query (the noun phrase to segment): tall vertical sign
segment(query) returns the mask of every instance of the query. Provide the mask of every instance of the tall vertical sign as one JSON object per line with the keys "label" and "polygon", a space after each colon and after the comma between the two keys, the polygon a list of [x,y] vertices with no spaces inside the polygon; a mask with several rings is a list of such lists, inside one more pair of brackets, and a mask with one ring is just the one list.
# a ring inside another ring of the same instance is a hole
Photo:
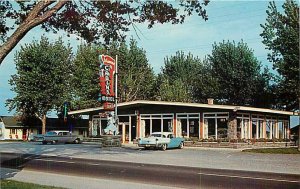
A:
{"label": "tall vertical sign", "polygon": [[115,80],[114,75],[115,77],[115,71],[116,61],[111,57],[107,55],[99,55],[100,67],[99,75],[100,87],[100,89],[101,87],[99,100],[103,103],[104,109],[105,110],[109,111],[113,111],[114,110],[115,96],[114,82]]}
{"label": "tall vertical sign", "polygon": [[115,60],[111,57],[107,55],[100,55],[99,57],[100,65],[99,78],[100,88],[101,86],[100,92],[100,96],[99,100],[102,102],[104,111],[109,111],[108,115],[110,115],[110,117],[108,117],[108,122],[107,126],[104,130],[105,133],[117,135],[115,134],[118,134],[117,124],[118,126],[117,105],[117,55]]}

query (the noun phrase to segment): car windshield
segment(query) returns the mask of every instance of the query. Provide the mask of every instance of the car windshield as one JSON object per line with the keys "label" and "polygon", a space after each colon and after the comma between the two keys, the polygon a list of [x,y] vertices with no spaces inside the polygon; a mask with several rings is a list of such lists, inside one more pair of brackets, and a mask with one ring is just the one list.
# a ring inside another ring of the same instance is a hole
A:
{"label": "car windshield", "polygon": [[55,132],[50,132],[52,131],[46,133],[46,135],[47,135],[50,136],[48,135],[53,136],[58,134]]}
{"label": "car windshield", "polygon": [[151,134],[151,137],[161,137],[163,135],[159,134]]}

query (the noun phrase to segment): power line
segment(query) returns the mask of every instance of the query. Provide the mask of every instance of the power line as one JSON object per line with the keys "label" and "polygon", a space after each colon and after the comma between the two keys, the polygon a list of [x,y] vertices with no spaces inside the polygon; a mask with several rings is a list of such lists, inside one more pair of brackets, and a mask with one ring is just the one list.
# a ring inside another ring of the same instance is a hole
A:
{"label": "power line", "polygon": [[[168,52],[177,51],[182,51],[204,49],[208,49],[208,47],[212,47],[213,44],[200,44],[202,45],[184,46],[186,47],[176,48],[160,49],[152,51],[147,51],[148,54],[152,54]],[[248,39],[243,39],[243,42],[247,44],[255,43],[259,41],[260,40],[262,39],[260,38],[250,38]],[[227,41],[226,39],[225,41]],[[257,41],[254,41],[255,40]],[[245,42],[246,41],[248,42]]]}

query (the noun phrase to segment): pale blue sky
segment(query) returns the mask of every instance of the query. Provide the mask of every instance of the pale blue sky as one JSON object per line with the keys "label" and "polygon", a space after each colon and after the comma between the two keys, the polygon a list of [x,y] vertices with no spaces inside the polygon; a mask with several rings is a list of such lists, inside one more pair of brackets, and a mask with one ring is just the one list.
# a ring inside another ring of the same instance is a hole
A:
{"label": "pale blue sky", "polygon": [[[156,25],[151,30],[147,29],[146,24],[141,24],[137,25],[140,31],[138,33],[140,40],[134,32],[129,32],[128,39],[132,37],[138,41],[138,46],[142,47],[147,53],[147,57],[155,72],[158,73],[163,65],[163,61],[166,56],[174,55],[176,51],[182,50],[186,53],[190,52],[195,56],[202,58],[211,52],[213,43],[225,41],[239,41],[242,39],[253,50],[256,57],[261,61],[263,65],[272,66],[266,59],[268,52],[265,47],[261,42],[261,38],[259,35],[262,31],[260,24],[265,23],[268,1],[212,1],[206,8],[210,20],[206,21],[197,16],[188,17],[183,25],[160,24]],[[8,83],[10,76],[16,72],[13,58],[16,51],[20,49],[20,46],[30,42],[35,39],[39,40],[40,36],[44,34],[38,27],[28,33],[17,46],[9,55],[0,66],[0,115],[7,115],[9,114],[5,105],[5,100],[9,98],[13,98],[14,94],[10,90],[11,87]],[[67,38],[65,34],[62,32],[58,34],[46,33],[45,35],[52,40],[56,40],[61,36],[72,45],[75,50],[80,41],[76,40],[76,36],[72,36],[71,38]],[[277,7],[281,7],[283,1],[276,1]],[[293,120],[292,125],[298,123],[298,120]]]}

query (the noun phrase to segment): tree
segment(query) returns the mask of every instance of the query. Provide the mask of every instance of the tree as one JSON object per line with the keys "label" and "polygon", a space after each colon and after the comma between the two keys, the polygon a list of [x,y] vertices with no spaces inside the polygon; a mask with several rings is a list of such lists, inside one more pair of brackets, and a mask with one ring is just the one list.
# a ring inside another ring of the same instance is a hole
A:
{"label": "tree", "polygon": [[[180,1],[178,8],[167,2],[159,1],[74,1],[67,1],[63,0],[57,1],[44,0],[38,1],[29,0],[27,1],[18,1],[14,2],[6,1],[0,1],[0,29],[1,39],[4,43],[0,48],[0,65],[8,54],[31,29],[39,25],[46,31],[51,31],[56,32],[61,30],[72,34],[76,34],[90,42],[94,41],[109,43],[112,41],[123,40],[126,33],[131,25],[136,31],[136,23],[148,22],[148,28],[152,28],[155,23],[165,23],[169,22],[173,24],[183,23],[186,17],[195,13],[207,20],[206,12],[202,7],[208,4],[207,0],[203,2],[197,1]],[[11,36],[7,38],[7,33],[14,32]],[[180,12],[179,6],[182,8]]]}
{"label": "tree", "polygon": [[265,44],[267,49],[271,51],[268,55],[269,61],[273,63],[273,67],[278,73],[280,77],[278,83],[276,90],[277,104],[283,109],[290,110],[294,110],[298,109],[297,100],[300,96],[300,87],[299,83],[300,79],[299,54],[299,5],[293,0],[288,0],[284,2],[283,6],[284,13],[279,12],[276,7],[275,2],[270,2],[269,6],[268,6],[266,23],[264,25],[260,24],[264,31],[261,34],[263,44]]}
{"label": "tree", "polygon": [[118,54],[118,101],[121,102],[128,102],[127,101],[151,99],[153,95],[155,77],[154,73],[147,60],[145,51],[137,46],[137,41],[131,40],[128,46],[123,41],[119,46],[115,43],[114,43],[107,47],[100,47],[88,45],[81,45],[76,55],[74,62],[74,72],[72,81],[73,85],[73,101],[72,105],[74,109],[93,107],[100,105],[98,99],[100,91],[99,82],[99,64],[98,56],[101,54],[106,54],[114,58]]}
{"label": "tree", "polygon": [[159,93],[158,95],[160,100],[167,101],[185,102],[189,102],[191,101],[191,97],[189,96],[187,86],[179,79],[172,81],[168,80],[168,78],[164,77],[161,82],[159,86]]}
{"label": "tree", "polygon": [[198,76],[198,71],[201,66],[201,62],[199,58],[195,57],[191,54],[186,55],[182,52],[177,52],[175,56],[167,57],[165,59],[165,64],[163,68],[162,67],[162,72],[159,76],[158,85],[159,90],[158,91],[158,96],[160,96],[161,100],[170,101],[176,101],[191,102],[196,100],[194,98],[195,94],[194,85],[196,84]]}
{"label": "tree", "polygon": [[100,106],[100,102],[98,100],[100,90],[99,85],[99,62],[98,58],[99,52],[99,48],[93,45],[85,45],[83,44],[78,47],[79,48],[73,61],[73,74],[71,78],[71,84],[72,88],[71,92],[72,96],[72,102],[71,104],[73,109],[80,109],[87,108],[96,107]]}
{"label": "tree", "polygon": [[263,91],[263,87],[259,86],[261,79],[260,69],[261,67],[260,63],[254,55],[252,50],[248,48],[247,44],[243,42],[238,42],[237,44],[234,42],[226,42],[222,41],[224,42],[217,44],[216,42],[213,46],[213,49],[211,55],[208,55],[208,59],[211,65],[212,73],[213,77],[217,80],[219,87],[218,95],[216,100],[220,103],[230,104],[237,105],[253,105],[255,101],[254,97]]}
{"label": "tree", "polygon": [[145,100],[152,99],[154,94],[153,95],[155,81],[155,77],[154,72],[148,61],[146,56],[146,52],[141,48],[137,46],[137,42],[132,39],[127,47],[123,42],[119,49],[118,64],[119,72],[118,70],[119,81],[118,85],[119,93],[119,102],[124,101]]}
{"label": "tree", "polygon": [[118,56],[118,98],[119,102],[124,102],[136,100],[140,100],[151,99],[153,95],[153,92],[155,77],[153,70],[148,62],[146,56],[146,52],[141,48],[137,46],[137,42],[135,40],[131,39],[128,46],[124,41],[119,46],[115,43],[103,50],[103,52],[113,57]]}
{"label": "tree", "polygon": [[197,70],[197,77],[194,86],[195,101],[203,103],[207,103],[207,99],[210,98],[217,99],[219,94],[220,89],[220,85],[217,79],[214,75],[212,70],[212,66],[208,60],[207,58],[204,58],[200,67],[201,68]]}
{"label": "tree", "polygon": [[10,78],[10,83],[13,87],[12,89],[17,95],[12,99],[7,100],[7,105],[10,111],[14,109],[25,117],[35,116],[42,121],[42,133],[44,134],[46,130],[46,117],[48,112],[54,109],[60,110],[60,109],[64,102],[69,100],[68,94],[69,88],[69,80],[71,72],[71,47],[63,45],[62,38],[52,43],[45,37],[42,37],[40,42],[36,41],[21,47],[20,51],[16,53],[15,58],[17,73]]}

